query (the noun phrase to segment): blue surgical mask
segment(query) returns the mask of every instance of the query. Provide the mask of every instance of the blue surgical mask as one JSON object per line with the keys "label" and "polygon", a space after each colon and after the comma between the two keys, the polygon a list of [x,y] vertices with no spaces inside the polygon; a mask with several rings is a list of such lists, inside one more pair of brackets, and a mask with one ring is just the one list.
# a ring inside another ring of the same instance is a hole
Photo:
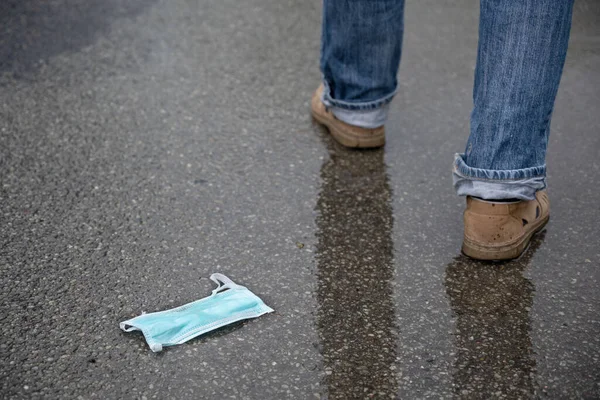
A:
{"label": "blue surgical mask", "polygon": [[159,312],[143,314],[135,318],[120,323],[120,328],[126,332],[138,330],[142,332],[150,348],[154,352],[161,351],[164,346],[171,346],[183,343],[202,334],[241,320],[257,317],[275,311],[264,304],[262,300],[245,287],[238,285],[222,274],[216,273],[209,277],[218,285],[210,296],[173,309]]}

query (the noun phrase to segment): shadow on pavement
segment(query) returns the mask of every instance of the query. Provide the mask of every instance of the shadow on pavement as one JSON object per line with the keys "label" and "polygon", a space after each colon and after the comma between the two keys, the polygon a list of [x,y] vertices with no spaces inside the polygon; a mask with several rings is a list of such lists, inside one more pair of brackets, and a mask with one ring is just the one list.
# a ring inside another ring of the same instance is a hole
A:
{"label": "shadow on pavement", "polygon": [[531,281],[523,276],[524,270],[528,267],[535,252],[543,241],[545,231],[532,240],[531,246],[520,259],[498,264],[478,262],[461,255],[447,266],[445,282],[452,309],[457,318],[454,343],[457,352],[454,365],[453,380],[455,396],[459,398],[487,399],[502,396],[509,398],[530,398],[534,394],[535,384],[535,364],[530,333],[530,310],[533,304],[534,286]]}
{"label": "shadow on pavement", "polygon": [[395,398],[398,386],[394,370],[397,335],[392,294],[392,282],[394,274],[392,231],[393,217],[391,202],[392,193],[387,176],[383,150],[365,151],[349,150],[341,147],[327,137],[326,142],[330,155],[321,168],[321,188],[317,204],[318,216],[316,222],[318,243],[317,247],[318,281],[317,297],[319,305],[318,328],[321,340],[325,371],[325,383],[328,399],[366,398]]}

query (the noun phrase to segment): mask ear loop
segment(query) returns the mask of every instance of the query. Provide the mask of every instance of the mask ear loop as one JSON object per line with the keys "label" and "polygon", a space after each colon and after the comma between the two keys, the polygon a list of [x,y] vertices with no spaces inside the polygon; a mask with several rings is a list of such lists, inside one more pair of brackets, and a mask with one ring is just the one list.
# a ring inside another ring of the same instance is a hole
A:
{"label": "mask ear loop", "polygon": [[230,279],[224,275],[219,273],[215,273],[210,276],[210,279],[218,285],[218,287],[212,291],[213,296],[214,295],[220,292],[224,291],[228,289],[232,290],[235,289],[246,289],[245,287],[237,284]]}

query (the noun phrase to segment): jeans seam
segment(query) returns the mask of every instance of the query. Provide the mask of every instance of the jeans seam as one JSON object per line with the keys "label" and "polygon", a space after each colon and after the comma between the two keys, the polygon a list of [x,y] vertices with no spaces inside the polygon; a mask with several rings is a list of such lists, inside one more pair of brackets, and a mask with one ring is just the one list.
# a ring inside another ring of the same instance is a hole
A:
{"label": "jeans seam", "polygon": [[482,178],[480,177],[461,174],[459,171],[455,170],[455,173],[462,178],[470,180],[473,180],[493,183],[496,182],[500,183],[501,182],[518,182],[522,180],[540,178],[544,180],[545,176],[541,175],[539,175],[523,178],[513,178],[515,179],[507,178],[508,179],[500,178]]}

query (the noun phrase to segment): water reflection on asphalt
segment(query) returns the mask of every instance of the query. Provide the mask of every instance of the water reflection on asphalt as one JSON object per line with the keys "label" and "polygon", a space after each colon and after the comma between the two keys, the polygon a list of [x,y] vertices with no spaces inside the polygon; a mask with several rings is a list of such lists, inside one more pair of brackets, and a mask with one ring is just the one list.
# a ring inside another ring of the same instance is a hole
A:
{"label": "water reflection on asphalt", "polygon": [[544,233],[533,239],[531,246],[521,258],[515,261],[498,264],[476,262],[464,256],[457,257],[447,266],[445,282],[452,309],[457,318],[454,343],[456,350],[453,375],[453,387],[456,398],[485,399],[500,397],[513,398],[530,398],[534,396],[535,386],[535,362],[530,334],[531,329],[530,312],[533,303],[534,287],[531,281],[523,276],[523,272],[529,265],[533,255],[542,242]]}
{"label": "water reflection on asphalt", "polygon": [[398,384],[394,370],[397,335],[392,294],[392,284],[394,273],[392,232],[393,218],[391,203],[392,194],[386,173],[383,150],[365,151],[347,150],[325,138],[330,154],[321,169],[321,188],[317,204],[318,216],[316,221],[318,244],[317,248],[318,280],[317,296],[319,305],[318,328],[321,340],[325,372],[326,397],[332,399],[369,398],[395,398]]}
{"label": "water reflection on asphalt", "polygon": [[[317,295],[319,306],[318,323],[325,374],[326,397],[332,399],[367,398],[397,398],[399,381],[396,372],[396,348],[398,337],[392,286],[394,270],[392,191],[389,184],[383,150],[361,151],[344,149],[325,136],[329,157],[321,168],[321,188],[317,204],[317,246],[318,284]],[[534,285],[523,274],[544,238],[543,233],[534,238],[531,246],[519,260],[502,263],[481,263],[461,255],[455,258],[446,268],[445,285],[451,309],[456,318],[454,343],[455,353],[452,375],[452,389],[456,398],[488,399],[502,395],[511,398],[530,398],[535,396],[535,363],[530,332],[530,311],[533,303]]]}

